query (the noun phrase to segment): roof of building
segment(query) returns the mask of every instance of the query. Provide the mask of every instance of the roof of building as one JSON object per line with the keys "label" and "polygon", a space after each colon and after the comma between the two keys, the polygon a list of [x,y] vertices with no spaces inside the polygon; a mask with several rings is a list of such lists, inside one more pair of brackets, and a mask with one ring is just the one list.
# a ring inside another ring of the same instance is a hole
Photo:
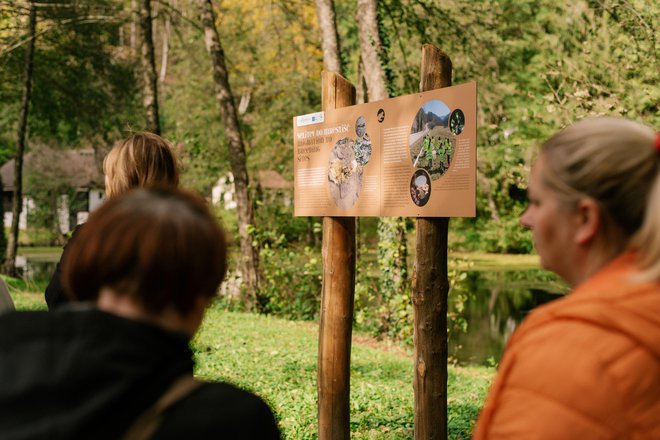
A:
{"label": "roof of building", "polygon": [[[24,178],[32,173],[38,173],[45,178],[65,178],[72,187],[81,190],[104,187],[104,178],[99,162],[93,149],[60,150],[48,148],[40,148],[39,151],[30,152],[25,155],[23,173]],[[0,175],[2,179],[3,191],[8,192],[14,191],[15,162],[13,158],[0,167]]]}
{"label": "roof of building", "polygon": [[288,181],[280,174],[276,171],[272,170],[259,170],[257,173],[256,179],[263,189],[288,189],[292,187],[292,182]]}

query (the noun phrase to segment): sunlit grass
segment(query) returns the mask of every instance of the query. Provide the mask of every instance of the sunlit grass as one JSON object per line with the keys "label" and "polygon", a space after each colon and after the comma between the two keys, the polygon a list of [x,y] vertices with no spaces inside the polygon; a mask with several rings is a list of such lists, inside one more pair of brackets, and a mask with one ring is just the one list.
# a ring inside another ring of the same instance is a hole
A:
{"label": "sunlit grass", "polygon": [[[289,439],[316,439],[316,375],[318,336],[318,324],[309,322],[294,322],[266,316],[226,312],[215,307],[209,310],[202,329],[195,341],[194,346],[198,367],[196,373],[204,378],[228,381],[258,393],[274,408],[285,437]],[[413,371],[412,356],[403,350],[386,346],[358,334],[353,341],[351,365],[351,439],[408,439],[413,437]],[[449,428],[450,438],[456,439],[469,437],[494,371],[484,367],[457,367],[449,366]]]}
{"label": "sunlit grass", "polygon": [[[317,439],[317,397],[316,384],[318,324],[313,322],[297,322],[266,316],[224,311],[216,304],[208,310],[202,328],[192,343],[197,365],[195,374],[207,380],[230,382],[256,393],[266,400],[274,410],[285,439]],[[412,357],[410,352],[393,345],[371,339],[363,335],[355,335],[352,348],[351,371],[351,439],[409,439],[413,437],[413,394]],[[449,439],[465,439],[469,437],[494,371],[484,367],[459,367],[449,366],[448,386]],[[11,294],[19,310],[45,310],[43,289],[34,290],[35,285],[11,278],[7,280]]]}

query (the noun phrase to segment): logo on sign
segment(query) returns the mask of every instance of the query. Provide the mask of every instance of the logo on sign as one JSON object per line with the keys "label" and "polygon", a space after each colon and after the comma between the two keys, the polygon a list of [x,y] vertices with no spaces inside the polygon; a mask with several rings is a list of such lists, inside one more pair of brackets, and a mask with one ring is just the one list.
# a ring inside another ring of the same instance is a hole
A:
{"label": "logo on sign", "polygon": [[324,122],[324,112],[318,112],[296,117],[296,121],[297,127],[301,127],[320,123]]}

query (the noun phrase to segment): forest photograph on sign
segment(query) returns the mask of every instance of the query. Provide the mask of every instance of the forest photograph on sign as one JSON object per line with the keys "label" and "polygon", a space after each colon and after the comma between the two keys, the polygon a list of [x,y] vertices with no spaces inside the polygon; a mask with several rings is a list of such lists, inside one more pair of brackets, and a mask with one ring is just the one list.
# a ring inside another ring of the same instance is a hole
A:
{"label": "forest photograph on sign", "polygon": [[293,117],[294,145],[294,212],[296,216],[399,216],[422,217],[472,217],[476,211],[476,83],[472,82],[455,86],[322,112]]}

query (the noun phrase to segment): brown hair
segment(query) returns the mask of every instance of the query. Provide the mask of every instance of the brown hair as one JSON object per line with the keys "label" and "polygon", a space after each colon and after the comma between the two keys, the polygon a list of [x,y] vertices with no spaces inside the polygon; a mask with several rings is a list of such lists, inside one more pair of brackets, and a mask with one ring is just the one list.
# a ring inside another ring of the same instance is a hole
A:
{"label": "brown hair", "polygon": [[170,144],[158,135],[146,132],[133,135],[114,147],[105,158],[103,164],[103,170],[106,176],[106,192],[108,197],[116,196],[132,188],[145,186],[164,185],[178,186],[179,180],[179,172],[177,162]]}
{"label": "brown hair", "polygon": [[169,187],[156,187],[133,190],[121,196],[111,198],[92,214],[74,241],[70,243],[67,256],[63,262],[62,284],[68,295],[76,301],[96,301],[102,288],[112,288],[117,294],[131,296],[149,312],[157,313],[170,306],[182,313],[191,311],[197,297],[213,297],[226,273],[226,239],[224,233],[202,199],[196,195]]}
{"label": "brown hair", "polygon": [[[589,197],[600,205],[603,216],[603,233],[608,239],[615,240],[616,235],[611,233],[615,229],[623,232],[625,243],[611,243],[623,249],[632,245],[638,250],[642,267],[648,273],[654,272],[652,278],[660,279],[660,241],[657,237],[660,226],[660,217],[658,207],[660,203],[660,155],[654,147],[655,134],[653,129],[643,124],[619,117],[598,117],[583,119],[552,136],[541,148],[544,163],[542,179],[565,203],[574,204],[582,197]],[[644,239],[636,238],[635,234],[644,234]]]}

